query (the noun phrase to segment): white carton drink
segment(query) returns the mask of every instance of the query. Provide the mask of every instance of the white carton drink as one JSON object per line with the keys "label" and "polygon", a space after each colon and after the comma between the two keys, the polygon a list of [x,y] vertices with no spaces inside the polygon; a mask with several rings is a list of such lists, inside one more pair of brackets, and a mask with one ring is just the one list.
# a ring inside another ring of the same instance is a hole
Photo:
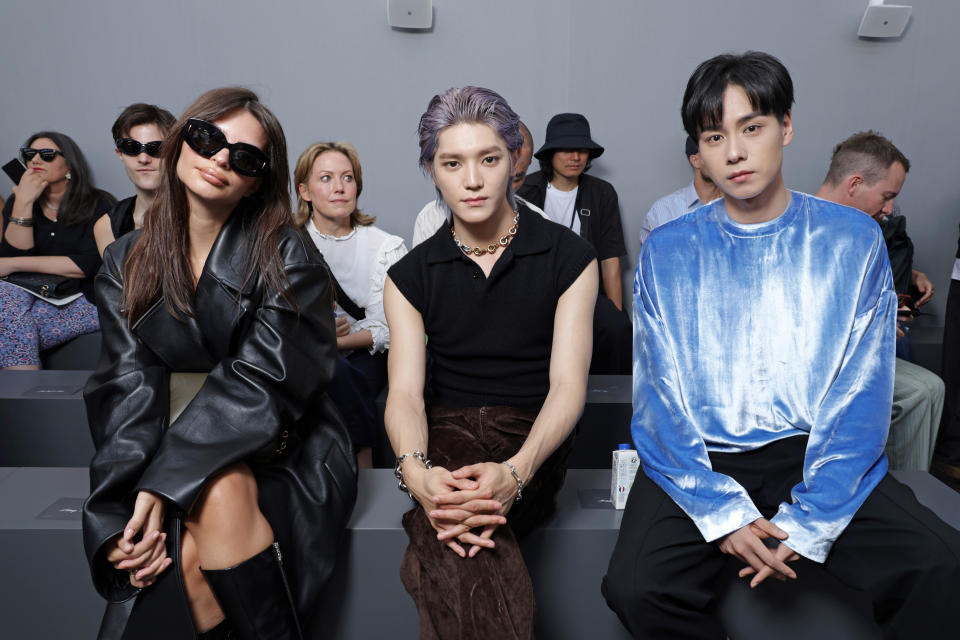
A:
{"label": "white carton drink", "polygon": [[639,458],[636,450],[631,449],[629,444],[619,444],[618,449],[612,452],[611,501],[615,509],[624,509],[637,472],[639,468]]}

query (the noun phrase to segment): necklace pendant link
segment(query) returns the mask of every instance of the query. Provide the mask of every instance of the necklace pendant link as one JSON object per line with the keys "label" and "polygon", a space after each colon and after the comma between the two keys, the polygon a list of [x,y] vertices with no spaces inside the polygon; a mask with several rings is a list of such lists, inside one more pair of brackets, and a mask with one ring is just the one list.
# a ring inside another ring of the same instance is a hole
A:
{"label": "necklace pendant link", "polygon": [[475,256],[479,257],[485,255],[483,253],[494,254],[502,247],[508,246],[513,238],[516,234],[518,229],[519,213],[515,212],[513,224],[508,230],[507,234],[496,241],[489,243],[485,249],[478,247],[470,247],[459,241],[452,225],[449,227],[454,241],[459,249],[467,256]]}

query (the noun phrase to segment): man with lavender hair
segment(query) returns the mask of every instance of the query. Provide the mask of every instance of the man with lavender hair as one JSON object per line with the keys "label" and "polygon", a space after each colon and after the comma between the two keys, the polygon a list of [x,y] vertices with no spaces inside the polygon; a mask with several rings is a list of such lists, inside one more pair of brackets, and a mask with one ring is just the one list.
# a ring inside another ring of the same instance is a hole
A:
{"label": "man with lavender hair", "polygon": [[[417,216],[415,221],[412,244],[415,246],[421,243],[435,233],[450,220],[450,211],[442,199],[438,198],[426,203]],[[531,162],[534,144],[531,132],[521,120],[519,125],[523,140],[520,152],[519,158],[515,164],[512,182],[515,200],[542,216],[547,216],[540,208],[516,195],[516,191],[522,186],[527,174],[527,170]]]}
{"label": "man with lavender hair", "polygon": [[396,474],[401,486],[416,502],[402,521],[410,540],[399,574],[418,607],[420,638],[533,640],[535,604],[532,585],[517,541],[551,513],[564,476],[572,429],[583,409],[591,349],[591,324],[599,276],[594,250],[575,233],[540,216],[513,198],[511,183],[522,141],[518,118],[503,98],[490,89],[463,87],[434,96],[420,121],[420,164],[451,213],[451,223],[414,248],[389,270],[383,299],[391,336],[385,425],[397,458]]}

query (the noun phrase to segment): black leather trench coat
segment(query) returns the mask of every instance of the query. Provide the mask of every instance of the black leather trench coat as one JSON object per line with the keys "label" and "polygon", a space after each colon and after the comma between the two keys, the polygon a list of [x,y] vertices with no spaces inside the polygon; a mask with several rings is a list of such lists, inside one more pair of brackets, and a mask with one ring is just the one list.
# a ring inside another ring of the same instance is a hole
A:
{"label": "black leather trench coat", "polygon": [[[348,436],[324,390],[333,373],[337,353],[330,283],[325,263],[306,234],[291,227],[280,239],[280,253],[288,282],[282,294],[268,292],[258,271],[246,279],[244,268],[251,243],[248,227],[251,215],[240,206],[225,223],[207,259],[195,293],[195,317],[181,321],[171,316],[161,298],[129,329],[120,308],[123,286],[122,263],[139,232],[128,234],[109,247],[95,285],[103,337],[101,360],[84,391],[89,423],[96,450],[90,469],[91,493],[83,508],[84,543],[97,591],[111,603],[127,601],[120,614],[109,608],[101,636],[117,635],[116,629],[127,626],[125,637],[192,637],[179,567],[179,533],[183,515],[188,513],[207,479],[232,464],[245,460],[257,478],[260,505],[280,544],[302,622],[306,625],[335,563],[338,542],[356,498],[356,466]],[[115,570],[105,559],[106,544],[122,532],[139,490],[148,490],[167,498],[168,553],[176,562],[154,585],[140,592],[129,584],[127,572]],[[168,378],[170,372],[209,372],[201,390],[168,429]],[[284,430],[290,434],[282,454],[272,454]]]}

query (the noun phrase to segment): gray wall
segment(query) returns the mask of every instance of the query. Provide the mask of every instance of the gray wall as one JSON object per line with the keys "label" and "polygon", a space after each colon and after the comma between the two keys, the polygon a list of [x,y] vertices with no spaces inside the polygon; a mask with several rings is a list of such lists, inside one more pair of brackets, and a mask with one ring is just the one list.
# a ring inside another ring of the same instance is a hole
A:
{"label": "gray wall", "polygon": [[[793,74],[797,97],[794,140],[786,154],[785,173],[789,187],[810,192],[818,189],[833,145],[854,131],[873,127],[890,136],[914,163],[900,201],[916,246],[916,266],[929,274],[937,288],[931,322],[940,325],[957,236],[959,181],[952,175],[956,168],[955,106],[960,103],[956,69],[960,44],[953,31],[960,22],[960,2],[913,0],[914,14],[902,40],[870,43],[855,37],[866,0],[591,0],[435,0],[435,29],[430,33],[393,32],[386,24],[386,0],[192,1],[93,0],[86,2],[5,0],[0,7],[0,57],[5,63],[0,101],[0,160],[13,155],[30,131],[55,128],[73,135],[88,156],[100,185],[121,197],[132,192],[113,151],[108,128],[122,107],[134,101],[156,102],[178,113],[204,89],[236,82],[253,87],[278,115],[287,132],[292,161],[308,143],[322,139],[346,139],[358,145],[367,184],[360,203],[385,229],[410,239],[415,214],[433,191],[417,169],[416,122],[431,95],[452,85],[479,84],[499,90],[532,128],[538,145],[552,113],[577,110],[590,117],[595,139],[608,148],[592,172],[611,181],[619,191],[632,273],[640,223],[651,202],[688,181],[678,109],[686,79],[698,62],[719,52],[761,48],[780,57]],[[0,176],[0,193],[9,193],[10,181]]]}

